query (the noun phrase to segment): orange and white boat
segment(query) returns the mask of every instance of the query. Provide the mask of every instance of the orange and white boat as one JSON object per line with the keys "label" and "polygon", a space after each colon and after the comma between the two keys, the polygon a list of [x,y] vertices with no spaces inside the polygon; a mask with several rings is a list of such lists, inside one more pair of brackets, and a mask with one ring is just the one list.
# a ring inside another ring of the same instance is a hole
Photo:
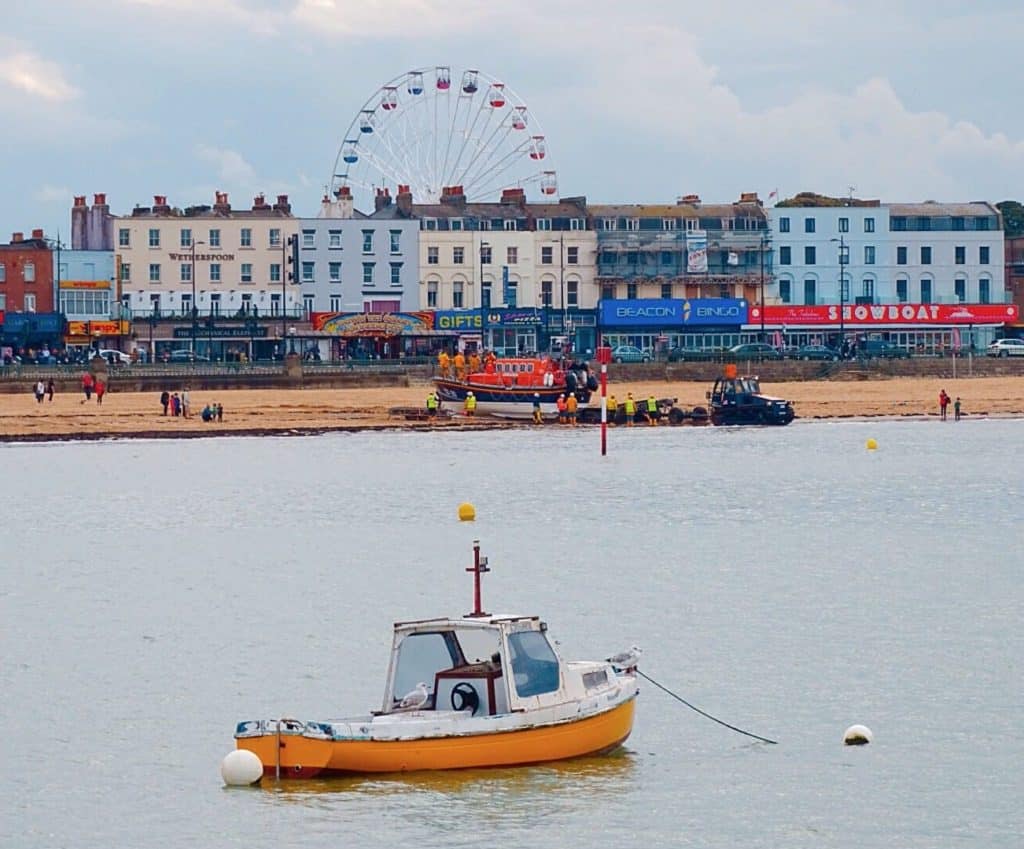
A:
{"label": "orange and white boat", "polygon": [[240,722],[235,734],[237,748],[252,751],[262,763],[264,777],[307,778],[318,776],[525,765],[603,753],[619,747],[631,733],[638,686],[638,648],[603,661],[563,661],[548,637],[547,625],[536,616],[488,614],[480,606],[480,575],[489,570],[475,542],[473,571],[475,584],[475,610],[463,617],[396,622],[382,708],[364,716],[318,721],[283,718]]}

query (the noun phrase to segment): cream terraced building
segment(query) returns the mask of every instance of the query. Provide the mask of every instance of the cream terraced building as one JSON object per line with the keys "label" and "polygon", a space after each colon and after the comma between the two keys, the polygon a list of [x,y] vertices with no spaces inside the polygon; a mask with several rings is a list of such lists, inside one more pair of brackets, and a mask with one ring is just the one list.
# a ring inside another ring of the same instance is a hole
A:
{"label": "cream terraced building", "polygon": [[278,196],[276,203],[268,204],[262,195],[256,197],[250,209],[232,209],[226,193],[218,192],[213,205],[172,209],[165,196],[155,196],[153,207],[136,207],[129,216],[113,216],[113,244],[119,267],[121,302],[133,318],[156,316],[189,316],[194,305],[201,316],[244,316],[269,317],[283,315],[300,316],[304,307],[299,286],[288,282],[288,238],[299,230],[286,195]]}

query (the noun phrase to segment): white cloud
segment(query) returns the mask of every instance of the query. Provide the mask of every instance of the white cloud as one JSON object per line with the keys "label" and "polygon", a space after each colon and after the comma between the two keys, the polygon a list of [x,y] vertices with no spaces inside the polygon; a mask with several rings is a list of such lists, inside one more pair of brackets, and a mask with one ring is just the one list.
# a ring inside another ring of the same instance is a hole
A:
{"label": "white cloud", "polygon": [[65,79],[63,71],[59,65],[8,39],[0,39],[0,83],[22,94],[27,94],[50,102],[59,103],[76,98],[80,92]]}
{"label": "white cloud", "polygon": [[247,189],[252,188],[256,177],[256,172],[252,165],[248,163],[242,155],[234,150],[218,148],[203,144],[198,144],[195,151],[198,158],[215,166],[217,170],[217,177],[229,185]]}
{"label": "white cloud", "polygon": [[69,204],[73,195],[72,190],[64,186],[55,186],[48,184],[44,184],[35,194],[36,199],[43,203],[62,203]]}

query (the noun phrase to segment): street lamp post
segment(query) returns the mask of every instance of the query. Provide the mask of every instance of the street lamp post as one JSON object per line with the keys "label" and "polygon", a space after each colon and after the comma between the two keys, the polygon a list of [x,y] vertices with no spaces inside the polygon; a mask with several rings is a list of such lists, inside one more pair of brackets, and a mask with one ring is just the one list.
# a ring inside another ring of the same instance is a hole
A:
{"label": "street lamp post", "polygon": [[568,335],[567,318],[567,311],[565,293],[564,266],[565,262],[564,245],[564,232],[560,232],[559,240],[560,256],[560,294],[562,317],[562,327],[563,335]]}
{"label": "street lamp post", "polygon": [[191,319],[191,352],[194,360],[196,346],[197,324],[196,280],[196,246],[205,243],[191,238],[191,256],[190,271],[192,294],[190,305]]}
{"label": "street lamp post", "polygon": [[762,233],[760,237],[760,321],[761,327],[760,340],[763,344],[766,340],[765,319],[765,249],[767,242],[765,235]]}
{"label": "street lamp post", "polygon": [[844,238],[842,234],[837,238],[832,238],[830,241],[839,243],[839,291],[840,301],[839,322],[840,344],[841,346],[844,339],[844,311],[846,295],[846,283],[845,268],[848,260]]}
{"label": "street lamp post", "polygon": [[481,353],[486,347],[485,341],[486,318],[486,310],[490,305],[484,303],[484,266],[485,250],[490,249],[490,244],[485,241],[481,241],[479,247],[480,274],[479,278],[480,302],[480,326],[481,344],[480,342]]}

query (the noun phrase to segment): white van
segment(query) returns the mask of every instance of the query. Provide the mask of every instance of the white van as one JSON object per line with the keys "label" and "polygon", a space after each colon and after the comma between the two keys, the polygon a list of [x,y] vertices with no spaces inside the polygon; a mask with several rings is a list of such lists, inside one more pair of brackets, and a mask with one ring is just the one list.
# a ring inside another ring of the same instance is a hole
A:
{"label": "white van", "polygon": [[125,353],[115,349],[101,349],[97,353],[106,360],[110,365],[127,365],[131,364],[131,357]]}

